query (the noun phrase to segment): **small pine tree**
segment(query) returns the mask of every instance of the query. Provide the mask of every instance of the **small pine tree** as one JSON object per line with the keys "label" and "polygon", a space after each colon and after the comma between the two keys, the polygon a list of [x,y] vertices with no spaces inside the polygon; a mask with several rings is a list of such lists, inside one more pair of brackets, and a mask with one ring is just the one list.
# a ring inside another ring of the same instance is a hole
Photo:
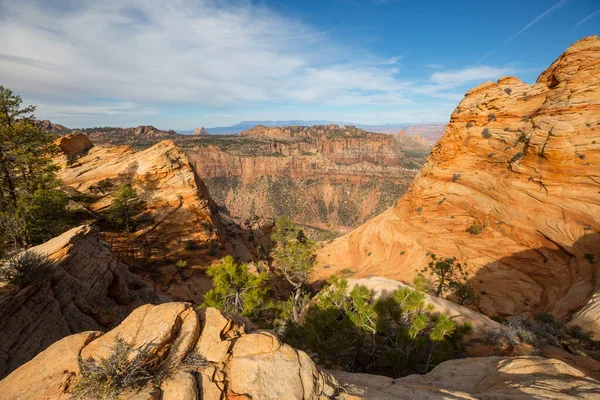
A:
{"label": "small pine tree", "polygon": [[428,264],[428,266],[421,270],[421,273],[428,273],[433,280],[435,286],[434,295],[439,298],[443,293],[452,289],[453,282],[457,282],[466,281],[468,277],[468,273],[465,269],[464,265],[460,263],[456,263],[456,257],[448,258],[439,258],[434,254],[429,254],[431,260]]}
{"label": "small pine tree", "polygon": [[129,184],[122,184],[117,189],[114,195],[114,199],[108,211],[110,221],[117,227],[125,227],[126,232],[131,232],[134,225],[134,217],[141,212],[145,208],[144,203],[139,197],[135,189]]}
{"label": "small pine tree", "polygon": [[267,294],[266,282],[268,278],[266,273],[262,273],[255,275],[250,273],[246,264],[237,264],[232,256],[226,256],[220,264],[211,266],[207,271],[207,275],[213,279],[213,288],[205,294],[204,302],[201,307],[213,307],[223,311],[232,313],[243,316],[256,316],[262,309],[270,306]]}
{"label": "small pine tree", "polygon": [[272,253],[277,274],[284,279],[292,286],[291,301],[291,309],[293,321],[298,322],[303,308],[303,294],[305,287],[313,268],[315,257],[315,243],[308,239],[302,230],[298,229],[294,222],[289,219],[289,217],[283,216],[277,220],[274,232],[271,237],[277,244]]}

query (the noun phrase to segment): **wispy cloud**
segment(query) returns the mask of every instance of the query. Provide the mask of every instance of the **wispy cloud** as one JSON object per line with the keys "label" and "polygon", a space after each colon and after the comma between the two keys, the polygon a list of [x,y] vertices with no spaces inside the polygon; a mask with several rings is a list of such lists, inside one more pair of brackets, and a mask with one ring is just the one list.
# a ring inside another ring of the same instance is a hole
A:
{"label": "wispy cloud", "polygon": [[433,69],[441,69],[445,67],[441,64],[426,64],[425,67]]}
{"label": "wispy cloud", "polygon": [[563,5],[570,0],[561,0],[553,6],[538,16],[509,38],[499,46],[479,59],[474,65],[478,65],[501,48],[513,40],[524,32],[532,26],[540,21],[548,15]]}
{"label": "wispy cloud", "polygon": [[586,22],[594,17],[598,14],[600,13],[600,9],[598,9],[598,10],[590,14],[584,18],[579,21],[575,26],[576,27],[577,27]]}
{"label": "wispy cloud", "polygon": [[267,8],[246,2],[201,0],[175,0],[167,2],[155,0],[135,0],[124,3],[118,0],[64,2],[65,7],[49,9],[43,0],[4,0],[3,15],[0,27],[0,74],[4,84],[45,101],[56,99],[71,101],[81,98],[83,93],[90,97],[113,98],[135,103],[147,102],[188,103],[200,106],[226,106],[243,102],[318,102],[343,105],[352,104],[405,103],[402,92],[404,84],[395,76],[400,70],[390,67],[402,57],[381,58],[365,52],[342,47],[328,39],[326,34],[272,12]]}

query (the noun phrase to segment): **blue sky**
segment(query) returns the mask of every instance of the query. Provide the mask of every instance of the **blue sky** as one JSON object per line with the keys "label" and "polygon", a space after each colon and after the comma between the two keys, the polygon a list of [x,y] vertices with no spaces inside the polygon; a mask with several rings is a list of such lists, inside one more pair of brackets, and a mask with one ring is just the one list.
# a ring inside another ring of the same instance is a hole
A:
{"label": "blue sky", "polygon": [[600,4],[598,0],[440,1],[412,0],[311,0],[293,1],[131,0],[0,0],[0,85],[9,87],[38,108],[35,116],[73,127],[154,125],[160,128],[181,130],[234,124],[243,120],[332,120],[371,124],[445,121],[469,87],[512,74],[530,83],[575,40],[600,32]]}

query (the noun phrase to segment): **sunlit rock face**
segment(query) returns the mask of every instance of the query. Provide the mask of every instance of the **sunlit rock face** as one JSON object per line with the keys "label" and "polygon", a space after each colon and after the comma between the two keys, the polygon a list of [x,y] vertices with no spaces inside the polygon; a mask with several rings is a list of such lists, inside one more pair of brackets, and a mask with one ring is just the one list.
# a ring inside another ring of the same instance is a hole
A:
{"label": "sunlit rock face", "polygon": [[[467,263],[471,271],[470,282],[480,295],[479,309],[487,315],[548,311],[563,319],[582,308],[599,287],[600,249],[600,85],[600,38],[593,36],[575,42],[530,86],[513,77],[505,77],[496,82],[487,82],[469,91],[453,113],[445,133],[407,193],[395,206],[346,235],[325,246],[319,253],[316,279],[348,268],[357,276],[377,275],[408,282],[428,263],[428,252],[447,257],[456,256],[460,262]],[[597,306],[590,306],[580,322],[599,333]]]}

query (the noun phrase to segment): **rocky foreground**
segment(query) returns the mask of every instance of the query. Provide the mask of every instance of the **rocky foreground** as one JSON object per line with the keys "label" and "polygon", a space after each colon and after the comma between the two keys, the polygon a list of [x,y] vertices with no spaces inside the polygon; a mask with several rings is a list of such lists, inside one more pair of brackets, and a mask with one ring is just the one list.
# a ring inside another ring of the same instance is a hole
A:
{"label": "rocky foreground", "polygon": [[538,357],[490,357],[449,361],[440,365],[427,375],[394,379],[371,375],[321,371],[314,364],[308,355],[280,342],[276,335],[268,331],[255,330],[248,322],[210,308],[196,311],[185,303],[169,303],[158,306],[146,305],[137,309],[119,326],[107,333],[86,332],[63,338],[0,382],[0,391],[5,399],[68,399],[82,376],[80,360],[99,360],[109,357],[112,346],[117,338],[133,345],[132,356],[139,349],[143,349],[144,362],[153,364],[158,378],[137,389],[120,394],[122,399],[202,399],[206,400],[235,399],[380,399],[516,398],[593,399],[600,391],[600,383],[558,360],[549,360]]}
{"label": "rocky foreground", "polygon": [[599,299],[600,280],[596,278],[600,271],[600,166],[600,38],[593,36],[577,41],[545,71],[532,86],[512,77],[485,83],[469,91],[453,113],[446,131],[408,192],[395,206],[345,236],[323,247],[318,256],[317,277],[325,277],[333,272],[349,269],[358,277],[377,275],[408,282],[428,263],[428,252],[444,257],[456,256],[459,262],[466,262],[472,272],[470,282],[479,296],[479,308],[484,314],[505,316],[525,312],[550,312],[563,321],[576,311],[574,322],[600,336]]}

